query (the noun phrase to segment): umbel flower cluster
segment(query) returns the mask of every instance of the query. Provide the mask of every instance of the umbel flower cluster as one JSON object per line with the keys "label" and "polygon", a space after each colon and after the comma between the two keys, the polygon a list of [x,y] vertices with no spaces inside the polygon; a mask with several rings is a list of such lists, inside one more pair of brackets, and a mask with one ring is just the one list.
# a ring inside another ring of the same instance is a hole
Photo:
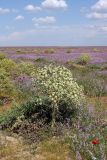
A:
{"label": "umbel flower cluster", "polygon": [[65,100],[73,104],[74,104],[75,107],[81,105],[82,101],[83,103],[84,96],[83,92],[83,88],[76,83],[72,75],[71,71],[66,68],[62,66],[55,66],[51,64],[52,65],[45,66],[45,67],[38,70],[38,76],[37,80],[38,82],[38,86],[42,86],[43,88],[43,90],[42,90],[45,94],[46,95],[51,99],[54,104],[58,103],[61,100]]}

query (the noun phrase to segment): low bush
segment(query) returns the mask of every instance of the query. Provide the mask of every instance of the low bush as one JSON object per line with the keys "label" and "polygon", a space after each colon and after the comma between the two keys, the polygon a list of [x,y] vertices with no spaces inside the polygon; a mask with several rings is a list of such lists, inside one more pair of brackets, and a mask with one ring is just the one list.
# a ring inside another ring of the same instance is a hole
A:
{"label": "low bush", "polygon": [[73,49],[67,49],[66,53],[72,53],[73,51]]}
{"label": "low bush", "polygon": [[87,54],[83,54],[79,56],[76,60],[77,64],[84,65],[88,64],[88,63],[90,60],[91,59],[89,55]]}
{"label": "low bush", "polygon": [[34,61],[36,62],[43,63],[48,62],[48,59],[44,58],[38,58]]}
{"label": "low bush", "polygon": [[44,53],[48,54],[55,53],[55,49],[51,48],[47,49],[46,50],[45,48]]}

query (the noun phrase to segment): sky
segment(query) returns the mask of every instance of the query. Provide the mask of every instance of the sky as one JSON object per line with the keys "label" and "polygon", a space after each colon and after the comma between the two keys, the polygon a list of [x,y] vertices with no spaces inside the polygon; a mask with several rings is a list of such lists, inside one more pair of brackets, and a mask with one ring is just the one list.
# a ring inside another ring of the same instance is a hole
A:
{"label": "sky", "polygon": [[107,45],[107,0],[0,0],[0,46],[88,46]]}

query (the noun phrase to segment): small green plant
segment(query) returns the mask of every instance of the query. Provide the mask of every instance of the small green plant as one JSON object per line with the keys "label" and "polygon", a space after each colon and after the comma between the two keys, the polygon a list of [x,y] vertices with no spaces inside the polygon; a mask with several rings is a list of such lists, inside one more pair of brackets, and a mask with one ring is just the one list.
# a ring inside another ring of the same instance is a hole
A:
{"label": "small green plant", "polygon": [[0,62],[0,68],[3,68],[6,72],[10,73],[14,71],[17,67],[16,63],[12,60],[10,59],[2,59]]}
{"label": "small green plant", "polygon": [[99,50],[97,48],[93,48],[93,52],[98,52]]}
{"label": "small green plant", "polygon": [[83,54],[81,55],[76,59],[77,63],[78,64],[82,65],[86,65],[90,60],[91,59],[89,55],[87,54]]}

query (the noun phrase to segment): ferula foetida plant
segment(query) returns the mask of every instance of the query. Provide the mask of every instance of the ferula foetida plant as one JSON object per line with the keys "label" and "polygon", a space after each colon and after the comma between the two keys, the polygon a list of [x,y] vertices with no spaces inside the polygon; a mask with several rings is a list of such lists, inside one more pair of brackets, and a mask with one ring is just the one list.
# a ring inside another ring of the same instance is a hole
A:
{"label": "ferula foetida plant", "polygon": [[35,81],[36,86],[41,88],[42,86],[42,90],[45,95],[49,97],[52,102],[53,112],[53,116],[52,120],[54,124],[55,122],[55,117],[56,113],[58,110],[58,104],[61,100],[65,100],[69,103],[73,105],[70,106],[76,107],[75,108],[79,106],[83,103],[84,99],[83,88],[77,84],[77,83],[74,79],[72,75],[71,71],[66,68],[62,66],[55,66],[51,64],[47,66],[44,66],[44,68],[40,68],[38,71],[38,73],[37,77],[38,77]]}

